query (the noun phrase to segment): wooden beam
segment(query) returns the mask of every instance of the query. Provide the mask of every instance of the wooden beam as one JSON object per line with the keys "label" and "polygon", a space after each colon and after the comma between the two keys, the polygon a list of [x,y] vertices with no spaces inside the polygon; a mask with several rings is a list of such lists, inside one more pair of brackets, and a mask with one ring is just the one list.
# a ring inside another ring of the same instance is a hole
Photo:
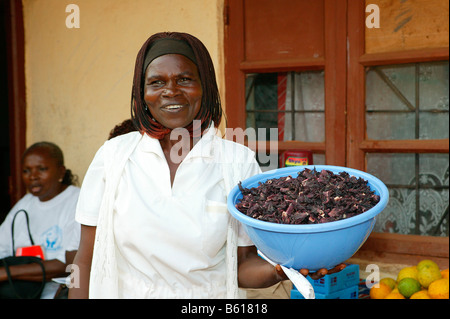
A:
{"label": "wooden beam", "polygon": [[[422,255],[404,254],[378,251],[364,250],[358,250],[351,258],[346,261],[348,263],[360,265],[360,273],[365,270],[368,265],[374,264],[379,266],[380,273],[389,273],[389,275],[395,279],[400,270],[405,267],[417,265],[421,260],[430,259],[437,263],[440,269],[449,269],[449,257],[442,257],[430,256],[426,254]],[[364,278],[364,276],[360,276],[360,278]],[[366,272],[365,276],[369,275]]]}
{"label": "wooden beam", "polygon": [[346,126],[347,98],[346,86],[347,72],[346,64],[347,60],[347,49],[346,45],[347,39],[347,0],[333,0],[331,1],[325,1],[324,19],[325,47],[325,73],[324,77],[325,99],[325,126],[326,156],[326,164],[341,166],[345,166],[346,162],[346,134],[347,130]]}
{"label": "wooden beam", "polygon": [[362,65],[367,66],[385,65],[396,64],[411,63],[426,62],[448,60],[449,58],[449,47],[444,47],[440,48],[435,48],[412,50],[408,50],[396,52],[375,53],[365,54],[360,57],[359,61]]}
{"label": "wooden beam", "polygon": [[365,267],[370,264],[375,264],[380,266],[380,271],[389,273],[394,279],[399,271],[402,267],[417,265],[418,262],[425,259],[430,259],[436,262],[441,269],[448,269],[449,265],[449,237],[439,237],[416,235],[410,235],[386,233],[378,233],[374,232],[369,237],[366,242],[347,262],[360,265],[360,273],[365,270]]}
{"label": "wooden beam", "polygon": [[240,63],[240,70],[246,73],[251,73],[255,72],[260,73],[281,72],[294,71],[298,71],[319,70],[324,68],[325,62],[323,58],[302,58],[298,59],[293,59],[273,60],[251,61],[244,61]]}
{"label": "wooden beam", "polygon": [[266,140],[265,144],[260,144],[265,142],[264,141],[260,141],[256,143],[256,148],[254,147],[255,143],[249,143],[247,140],[244,144],[252,149],[252,150],[257,151],[259,146],[264,146],[266,151],[276,152],[280,152],[293,149],[298,150],[305,150],[310,151],[314,153],[325,153],[325,143],[317,142],[288,141],[280,142],[279,140],[276,144],[273,140],[272,142]]}
{"label": "wooden beam", "polygon": [[366,152],[395,153],[449,153],[449,139],[440,139],[438,140],[365,140],[360,143],[360,149]]}
{"label": "wooden beam", "polygon": [[18,0],[8,1],[6,5],[7,16],[8,16],[6,28],[7,38],[8,81],[9,103],[10,141],[10,178],[9,185],[10,191],[11,205],[15,204],[21,197],[25,195],[26,191],[22,181],[22,165],[21,161],[26,145],[26,98],[25,77],[24,64],[25,66],[24,31],[22,1]]}
{"label": "wooden beam", "polygon": [[225,105],[226,127],[241,128],[246,128],[245,98],[245,74],[240,69],[240,64],[244,59],[244,8],[243,1],[237,0],[226,0],[224,6],[225,23],[224,32],[225,81]]}
{"label": "wooden beam", "polygon": [[359,146],[364,139],[366,130],[365,119],[365,73],[364,66],[359,61],[360,57],[365,53],[365,0],[352,0],[347,2],[348,10],[347,30],[348,34],[348,56],[347,83],[347,143],[346,166],[365,171],[365,153]]}
{"label": "wooden beam", "polygon": [[417,235],[409,235],[390,233],[381,233],[373,232],[367,240],[360,250],[366,250],[389,253],[404,254],[425,256],[434,257],[449,258],[449,237],[441,237]]}

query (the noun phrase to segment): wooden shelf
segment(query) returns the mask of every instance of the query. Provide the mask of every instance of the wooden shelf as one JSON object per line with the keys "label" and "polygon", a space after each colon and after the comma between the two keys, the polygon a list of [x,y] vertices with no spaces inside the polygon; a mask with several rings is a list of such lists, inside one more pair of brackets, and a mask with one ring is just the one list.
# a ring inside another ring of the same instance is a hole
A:
{"label": "wooden shelf", "polygon": [[449,268],[449,237],[439,237],[382,233],[372,233],[363,246],[347,262],[360,265],[360,277],[365,278],[369,273],[365,272],[367,265],[376,264],[383,276],[389,276],[395,278],[399,270],[407,266],[412,266],[424,259],[430,259],[434,261],[439,265],[440,269],[445,269]]}

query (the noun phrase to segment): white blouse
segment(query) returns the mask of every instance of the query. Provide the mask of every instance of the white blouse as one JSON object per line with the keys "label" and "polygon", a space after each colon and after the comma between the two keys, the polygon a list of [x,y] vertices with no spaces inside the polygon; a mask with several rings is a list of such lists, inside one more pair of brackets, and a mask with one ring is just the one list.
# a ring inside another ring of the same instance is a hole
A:
{"label": "white blouse", "polygon": [[[254,157],[254,153],[241,145],[226,141],[215,135],[215,129],[210,129],[192,149],[178,167],[173,184],[171,186],[169,169],[159,141],[144,134],[126,161],[118,184],[113,207],[113,228],[118,277],[118,298],[225,298],[227,270],[226,265],[226,247],[228,226],[231,218],[226,205],[227,195],[223,174],[224,166],[231,165],[230,161],[245,158],[244,162],[232,167],[239,167],[239,172],[233,172],[237,182],[259,173],[260,169]],[[104,167],[103,146],[96,155],[85,177],[78,205],[76,219],[83,224],[96,226],[103,196],[106,174]],[[240,225],[237,240],[237,246],[246,246],[253,245]],[[217,150],[220,144],[236,156],[228,153],[225,159]],[[126,144],[127,136],[121,138]],[[135,132],[126,135],[135,135],[140,133]]]}

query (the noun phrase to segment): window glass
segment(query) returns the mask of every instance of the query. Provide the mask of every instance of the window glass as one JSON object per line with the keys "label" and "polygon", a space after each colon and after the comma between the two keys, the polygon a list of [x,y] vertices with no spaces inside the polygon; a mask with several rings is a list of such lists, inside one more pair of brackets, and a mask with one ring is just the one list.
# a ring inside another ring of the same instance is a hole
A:
{"label": "window glass", "polygon": [[366,76],[366,117],[367,135],[368,139],[383,140],[422,139],[440,139],[449,138],[449,66],[448,61],[408,64],[388,66],[379,66],[368,68]]}
{"label": "window glass", "polygon": [[[294,140],[308,142],[325,142],[324,92],[324,71],[309,71],[307,72],[272,73],[248,74],[246,78],[246,100],[247,128],[278,128],[278,134],[276,138],[280,141],[289,141]],[[267,139],[271,138],[267,134]]]}
{"label": "window glass", "polygon": [[389,189],[389,202],[386,208],[378,216],[374,230],[378,232],[391,232],[395,233],[440,236],[449,236],[449,154],[407,154],[385,153],[367,153],[367,171],[381,179]]}
{"label": "window glass", "polygon": [[[247,74],[246,79],[246,129],[254,129],[257,140],[276,141],[286,141],[325,142],[324,88],[324,71],[309,71],[307,72],[261,73]],[[313,164],[325,164],[325,154],[313,154]],[[275,167],[269,166],[261,159],[261,154],[257,154],[257,158],[264,170]],[[265,158],[268,154],[262,154]],[[274,128],[276,133],[272,133]],[[271,159],[270,163],[275,162]]]}

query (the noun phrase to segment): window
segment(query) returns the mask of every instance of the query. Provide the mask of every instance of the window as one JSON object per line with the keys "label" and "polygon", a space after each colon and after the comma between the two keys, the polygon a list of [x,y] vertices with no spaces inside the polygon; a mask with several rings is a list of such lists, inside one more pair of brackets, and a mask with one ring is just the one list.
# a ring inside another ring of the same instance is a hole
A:
{"label": "window", "polygon": [[[346,40],[346,6],[339,6],[338,2],[345,3],[345,0],[334,1],[286,0],[275,1],[269,0],[226,0],[225,5],[225,79],[226,89],[225,102],[228,126],[234,128],[261,127],[265,121],[270,127],[279,129],[278,148],[279,153],[288,150],[306,150],[313,153],[314,163],[322,164],[326,162],[336,165],[345,165],[345,156],[346,132],[342,129],[345,125]],[[285,110],[281,109],[282,99],[278,92],[282,76],[286,79],[286,86],[293,84],[286,93],[286,97],[294,96],[293,109],[289,100],[285,106]],[[307,126],[300,127],[296,121],[303,121]],[[263,86],[269,90],[261,94]],[[313,85],[311,81],[315,81],[321,88]],[[314,94],[312,103],[311,94]]]}
{"label": "window", "polygon": [[[448,61],[431,62],[369,67],[366,73],[366,122],[368,138],[374,140],[431,140],[449,137],[449,85],[448,80],[449,66]],[[388,187],[390,194],[389,204],[377,219],[375,230],[381,232],[391,232],[409,234],[448,236],[449,177],[449,154],[435,154],[367,153],[367,170],[382,179]]]}
{"label": "window", "polygon": [[435,62],[369,67],[366,73],[366,115],[367,135],[368,139],[381,140],[424,139],[423,140],[449,138],[449,84],[448,80],[449,70],[448,60]]}
{"label": "window", "polygon": [[[268,129],[265,139],[270,140],[275,138],[279,141],[295,141],[324,143],[325,137],[324,70],[314,71],[270,73],[252,73],[246,75],[246,128],[252,128],[256,130],[263,128],[277,128],[277,136],[270,135]],[[313,157],[313,164],[325,164],[324,155],[315,153]]]}
{"label": "window", "polygon": [[[227,0],[225,4],[226,108],[228,126],[246,128],[277,128],[277,136],[264,135],[266,139],[277,139],[279,152],[289,149],[304,149],[314,152],[314,163],[351,167],[371,173],[385,182],[390,192],[390,202],[375,226],[375,231],[440,236],[448,236],[449,175],[448,62],[448,29],[441,27],[445,23],[448,27],[448,11],[436,9],[448,5],[448,1],[434,0],[434,5],[422,2],[392,2],[353,0],[307,1]],[[368,30],[365,25],[365,5],[376,2],[380,7],[383,28]]]}
{"label": "window", "polygon": [[256,128],[260,127],[269,128],[278,128],[278,140],[283,141],[289,141],[298,140],[308,142],[324,142],[325,138],[324,105],[324,71],[310,71],[308,72],[272,73],[264,74],[248,74],[246,80],[246,126]]}

